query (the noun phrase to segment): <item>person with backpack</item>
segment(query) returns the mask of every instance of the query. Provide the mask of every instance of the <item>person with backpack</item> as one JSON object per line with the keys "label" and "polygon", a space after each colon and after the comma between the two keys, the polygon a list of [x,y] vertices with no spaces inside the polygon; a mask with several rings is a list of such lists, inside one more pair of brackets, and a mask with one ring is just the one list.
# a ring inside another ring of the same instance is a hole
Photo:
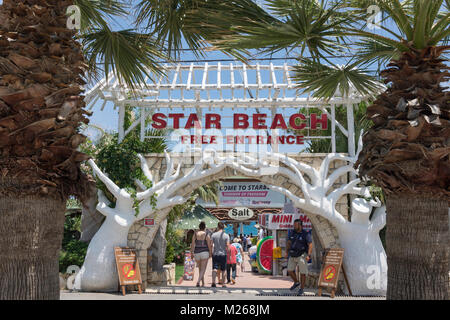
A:
{"label": "person with backpack", "polygon": [[288,263],[287,270],[294,283],[289,290],[295,290],[300,284],[296,275],[295,270],[297,266],[299,267],[301,282],[301,286],[298,292],[298,295],[302,295],[304,291],[304,288],[308,271],[307,262],[311,259],[312,247],[312,241],[311,234],[302,229],[302,223],[300,219],[296,219],[294,222],[294,231],[288,234],[285,256],[288,258]]}

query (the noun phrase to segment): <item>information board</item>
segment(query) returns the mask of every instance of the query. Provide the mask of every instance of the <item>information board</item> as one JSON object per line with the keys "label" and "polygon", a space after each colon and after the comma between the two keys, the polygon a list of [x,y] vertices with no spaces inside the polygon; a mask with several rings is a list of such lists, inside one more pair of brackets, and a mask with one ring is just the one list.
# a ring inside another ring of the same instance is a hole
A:
{"label": "information board", "polygon": [[331,297],[334,298],[335,292],[337,288],[338,282],[343,260],[344,252],[344,248],[332,248],[330,249],[326,249],[324,256],[318,284],[319,288],[319,296],[322,294],[322,288],[331,289]]}
{"label": "information board", "polygon": [[119,281],[122,290],[122,294],[125,295],[125,286],[130,285],[137,285],[138,287],[139,293],[142,293],[141,286],[142,283],[140,271],[135,250],[131,248],[125,247],[115,247],[114,250]]}

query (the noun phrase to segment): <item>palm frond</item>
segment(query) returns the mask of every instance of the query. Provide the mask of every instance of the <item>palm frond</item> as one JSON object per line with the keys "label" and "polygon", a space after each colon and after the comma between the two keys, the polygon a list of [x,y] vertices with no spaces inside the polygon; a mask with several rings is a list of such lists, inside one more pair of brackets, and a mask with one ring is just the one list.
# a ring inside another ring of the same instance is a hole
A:
{"label": "palm frond", "polygon": [[335,40],[343,36],[342,27],[348,25],[353,20],[347,15],[343,15],[334,10],[338,6],[334,5],[328,8],[318,4],[315,0],[300,0],[296,1],[282,0],[268,1],[270,10],[281,15],[279,19],[274,16],[271,20],[261,21],[254,21],[250,24],[243,25],[239,24],[232,28],[236,33],[211,42],[216,49],[237,49],[241,50],[258,49],[262,53],[273,53],[285,49],[289,51],[293,48],[300,48],[302,53],[307,51],[312,55],[319,58],[323,53],[332,54],[339,52],[339,43]]}
{"label": "palm frond", "polygon": [[103,72],[107,77],[111,70],[121,83],[125,83],[132,88],[137,88],[138,84],[144,82],[146,76],[152,78],[152,73],[158,75],[162,74],[162,68],[157,60],[166,58],[161,49],[149,35],[138,33],[132,30],[112,31],[106,26],[101,28],[97,28],[81,36],[83,44],[89,64],[95,72],[98,72],[97,63],[103,63]]}
{"label": "palm frond", "polygon": [[[374,4],[378,6],[385,16],[382,22],[393,22],[396,28],[380,26],[382,30],[391,35],[394,36],[395,40],[374,32],[369,32],[355,26],[346,29],[348,36],[355,36],[361,38],[370,38],[384,45],[390,46],[394,46],[401,52],[409,51],[411,45],[417,49],[422,49],[428,46],[433,46],[445,41],[450,34],[448,26],[450,22],[450,17],[447,10],[444,8],[448,6],[448,1],[438,0],[434,1],[424,0],[343,0],[342,7],[347,7],[351,10],[358,9],[354,11],[359,13],[362,21],[366,20],[368,15],[364,16],[364,9],[366,5]],[[398,29],[399,33],[394,29]]]}
{"label": "palm frond", "polygon": [[373,95],[379,92],[382,86],[375,78],[363,70],[355,67],[355,64],[349,64],[341,66],[328,66],[306,58],[300,58],[298,66],[294,67],[294,80],[298,84],[297,88],[305,93],[310,91],[314,97],[328,99],[336,95],[346,96],[350,95],[352,88],[362,95]]}
{"label": "palm frond", "polygon": [[206,202],[215,202],[217,205],[219,202],[219,198],[217,192],[219,183],[221,182],[215,181],[214,181],[210,183],[202,186],[194,190],[193,193],[196,199],[199,198]]}
{"label": "palm frond", "polygon": [[78,6],[80,10],[81,18],[81,32],[85,32],[92,28],[102,28],[109,25],[107,20],[113,21],[119,16],[125,16],[128,11],[128,7],[123,1],[111,0],[74,0],[74,4]]}
{"label": "palm frond", "polygon": [[366,65],[370,65],[376,62],[384,64],[393,59],[398,58],[399,54],[398,50],[394,47],[384,43],[381,43],[376,40],[368,38],[369,39],[363,39],[360,41],[355,42],[355,44],[357,49],[355,54],[356,62],[357,64]]}

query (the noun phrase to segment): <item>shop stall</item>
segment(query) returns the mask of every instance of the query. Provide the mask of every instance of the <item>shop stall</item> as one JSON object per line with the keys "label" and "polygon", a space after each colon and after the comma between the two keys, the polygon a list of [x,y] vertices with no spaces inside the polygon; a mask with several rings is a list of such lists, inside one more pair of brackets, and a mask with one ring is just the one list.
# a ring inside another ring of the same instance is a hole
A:
{"label": "shop stall", "polygon": [[[312,225],[310,219],[305,214],[301,212],[290,203],[286,203],[282,213],[272,214],[263,214],[258,217],[258,223],[262,228],[266,241],[270,238],[272,246],[272,263],[270,273],[274,275],[286,275],[287,259],[285,256],[288,233],[294,229],[294,221],[299,218],[303,224],[303,229],[308,232],[312,233]],[[267,256],[263,258],[263,260],[267,266]],[[260,259],[257,255],[257,261]],[[263,252],[267,252],[266,248]],[[264,247],[267,248],[267,243]],[[264,270],[267,271],[268,267]]]}

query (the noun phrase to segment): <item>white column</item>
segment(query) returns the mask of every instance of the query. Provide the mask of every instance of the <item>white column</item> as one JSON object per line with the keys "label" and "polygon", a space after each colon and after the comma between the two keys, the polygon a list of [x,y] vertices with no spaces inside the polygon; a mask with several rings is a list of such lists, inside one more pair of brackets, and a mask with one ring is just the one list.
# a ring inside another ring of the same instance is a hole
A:
{"label": "white column", "polygon": [[[355,146],[355,136],[354,121],[353,108],[353,104],[348,102],[347,107],[347,118],[348,138],[348,152],[350,157],[354,157],[356,155]],[[356,175],[354,173],[350,173],[350,180],[352,180],[356,179]]]}
{"label": "white column", "polygon": [[119,143],[123,141],[125,134],[124,122],[125,114],[125,107],[124,105],[120,105],[119,107],[119,111],[118,136],[118,141]]}
{"label": "white column", "polygon": [[353,104],[348,102],[347,107],[347,118],[348,138],[348,150],[349,156],[354,157],[355,155],[355,136],[354,123],[353,108]]}
{"label": "white column", "polygon": [[335,153],[336,151],[336,124],[335,109],[335,105],[331,105],[331,139],[332,149],[332,153]]}

